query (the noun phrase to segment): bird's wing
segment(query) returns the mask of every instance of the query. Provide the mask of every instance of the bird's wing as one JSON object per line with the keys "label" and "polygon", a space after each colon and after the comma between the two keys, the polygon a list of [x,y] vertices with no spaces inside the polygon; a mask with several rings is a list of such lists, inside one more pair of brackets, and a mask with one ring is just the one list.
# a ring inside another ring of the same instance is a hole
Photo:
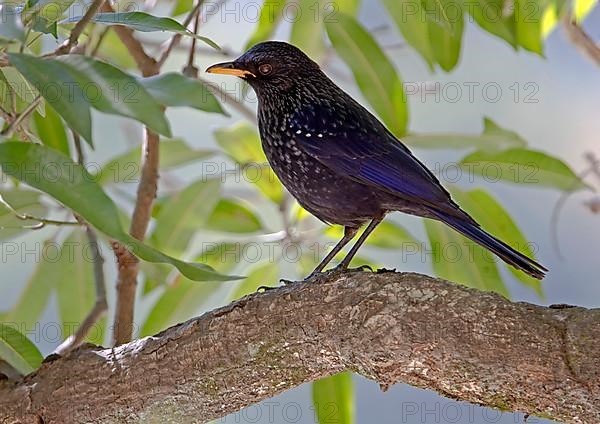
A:
{"label": "bird's wing", "polygon": [[334,171],[367,185],[369,185],[418,204],[423,204],[454,214],[462,214],[437,179],[412,153],[366,110],[367,117],[361,113],[340,118],[340,114],[333,114],[329,109],[301,110],[292,117],[290,127],[296,146]]}

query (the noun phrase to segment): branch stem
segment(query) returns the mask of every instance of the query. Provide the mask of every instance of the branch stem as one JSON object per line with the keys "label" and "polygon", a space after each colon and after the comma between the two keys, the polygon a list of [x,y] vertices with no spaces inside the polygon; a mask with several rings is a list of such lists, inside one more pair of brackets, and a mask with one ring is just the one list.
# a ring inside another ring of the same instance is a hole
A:
{"label": "branch stem", "polygon": [[38,106],[43,98],[39,95],[23,110],[23,112],[17,115],[14,119],[0,134],[1,136],[11,137],[21,124]]}
{"label": "branch stem", "polygon": [[499,295],[480,291],[419,274],[380,272],[325,273],[311,281],[295,283],[250,296],[155,335],[114,348],[84,347],[67,356],[45,363],[38,371],[17,382],[0,381],[0,422],[110,423],[114,422],[208,422],[302,384],[348,369],[378,382],[383,389],[400,382],[436,391],[448,397],[507,411],[518,411],[567,423],[600,423],[600,346],[600,310],[560,305],[545,307],[519,302],[513,303]]}

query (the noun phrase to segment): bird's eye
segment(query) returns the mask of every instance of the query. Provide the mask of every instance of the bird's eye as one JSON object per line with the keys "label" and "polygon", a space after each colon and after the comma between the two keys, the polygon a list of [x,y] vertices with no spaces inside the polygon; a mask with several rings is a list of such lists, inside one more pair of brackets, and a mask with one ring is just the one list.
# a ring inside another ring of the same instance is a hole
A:
{"label": "bird's eye", "polygon": [[269,64],[263,64],[259,66],[259,72],[263,75],[269,75],[272,71],[272,66]]}

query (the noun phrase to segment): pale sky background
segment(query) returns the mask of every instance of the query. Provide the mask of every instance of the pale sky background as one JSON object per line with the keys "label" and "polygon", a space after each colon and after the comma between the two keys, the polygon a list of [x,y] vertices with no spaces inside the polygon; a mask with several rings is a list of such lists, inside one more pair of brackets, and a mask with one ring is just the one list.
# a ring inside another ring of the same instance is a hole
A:
{"label": "pale sky background", "polygon": [[[544,58],[525,52],[517,53],[503,41],[484,32],[477,26],[468,23],[465,30],[461,61],[455,70],[448,74],[442,72],[430,73],[422,60],[409,46],[388,51],[405,83],[439,82],[443,85],[456,83],[464,88],[460,101],[435,100],[434,96],[410,96],[410,130],[414,132],[436,132],[481,133],[483,116],[491,117],[498,124],[519,133],[532,148],[548,152],[563,159],[578,173],[585,165],[583,152],[592,151],[599,155],[600,112],[600,69],[581,56],[567,40],[560,29],[554,31],[547,40]],[[572,196],[564,208],[558,228],[563,260],[551,246],[550,214],[561,193],[551,189],[519,187],[506,183],[486,184],[479,179],[475,183],[460,181],[463,188],[486,186],[503,204],[529,239],[541,247],[536,256],[551,270],[543,283],[546,298],[542,301],[503,270],[512,298],[540,304],[565,303],[597,308],[600,297],[600,262],[598,258],[600,227],[600,216],[592,214],[582,203],[592,197],[591,192],[581,192]],[[462,423],[519,423],[524,419],[520,414],[502,414],[496,411],[449,400],[430,392],[399,384],[384,393],[377,384],[356,376],[356,410],[358,423]],[[304,385],[257,406],[223,420],[228,423],[314,423],[309,385]],[[212,130],[230,125],[242,118],[232,111],[232,119],[189,109],[169,110],[169,117],[175,134],[197,148],[215,148]],[[97,150],[90,159],[101,162],[131,146],[123,130],[135,127],[129,122],[96,114],[94,127]],[[235,51],[240,51],[254,25],[241,19],[235,23],[235,14],[228,14],[225,19],[213,18],[201,27],[202,34]],[[0,285],[0,310],[7,308],[14,302],[33,268],[33,264],[12,260],[2,264],[2,281]],[[412,259],[401,264],[400,252],[377,252],[387,266],[406,270],[431,273],[431,267],[427,260]],[[382,8],[376,0],[364,0],[359,17],[368,29],[389,23]],[[465,83],[496,83],[502,90],[502,95],[496,103],[486,101],[480,90],[475,89],[474,101],[470,103]],[[461,157],[456,151],[434,151],[415,150],[416,154],[432,167],[445,164]],[[342,62],[335,62],[332,77],[364,103],[359,92],[351,85],[351,74]],[[526,95],[526,84],[531,83],[537,88],[536,103],[515,102],[511,88],[516,83]],[[422,225],[418,220],[396,214],[391,218],[406,225],[414,234],[426,241]],[[600,38],[600,13],[596,9],[584,24],[595,39]],[[391,24],[389,29],[376,34],[383,44],[397,43],[399,35]],[[29,246],[50,234],[41,232],[16,240]],[[200,69],[223,59],[217,56],[199,58]],[[51,303],[42,320],[56,320],[56,306]],[[113,294],[114,269],[107,269],[108,293]],[[58,342],[44,342],[40,344],[44,354],[51,352]],[[277,38],[286,39],[289,29],[285,24],[277,34]],[[176,56],[170,62],[178,71],[184,57]],[[208,76],[212,80],[233,84],[231,79]],[[534,423],[550,422],[532,417],[527,422]],[[138,312],[141,317],[146,312],[143,305]],[[198,170],[191,169],[188,175],[198,175]]]}

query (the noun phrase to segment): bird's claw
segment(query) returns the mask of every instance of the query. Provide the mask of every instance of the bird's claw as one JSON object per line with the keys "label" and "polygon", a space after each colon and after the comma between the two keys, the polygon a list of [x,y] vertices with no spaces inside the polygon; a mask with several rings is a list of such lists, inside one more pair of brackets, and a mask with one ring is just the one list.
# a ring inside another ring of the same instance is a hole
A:
{"label": "bird's claw", "polygon": [[349,268],[345,266],[340,265],[333,269],[333,272],[340,273],[362,272],[366,271],[367,270],[371,272],[375,272],[371,266],[366,264],[353,268]]}
{"label": "bird's claw", "polygon": [[351,271],[365,271],[367,270],[371,272],[375,272],[371,266],[366,264],[355,268],[351,269]]}
{"label": "bird's claw", "polygon": [[287,286],[288,285],[296,283],[298,281],[285,279],[280,279],[279,282]]}
{"label": "bird's claw", "polygon": [[272,286],[260,285],[256,290],[256,292],[266,292],[277,288],[277,286]]}

